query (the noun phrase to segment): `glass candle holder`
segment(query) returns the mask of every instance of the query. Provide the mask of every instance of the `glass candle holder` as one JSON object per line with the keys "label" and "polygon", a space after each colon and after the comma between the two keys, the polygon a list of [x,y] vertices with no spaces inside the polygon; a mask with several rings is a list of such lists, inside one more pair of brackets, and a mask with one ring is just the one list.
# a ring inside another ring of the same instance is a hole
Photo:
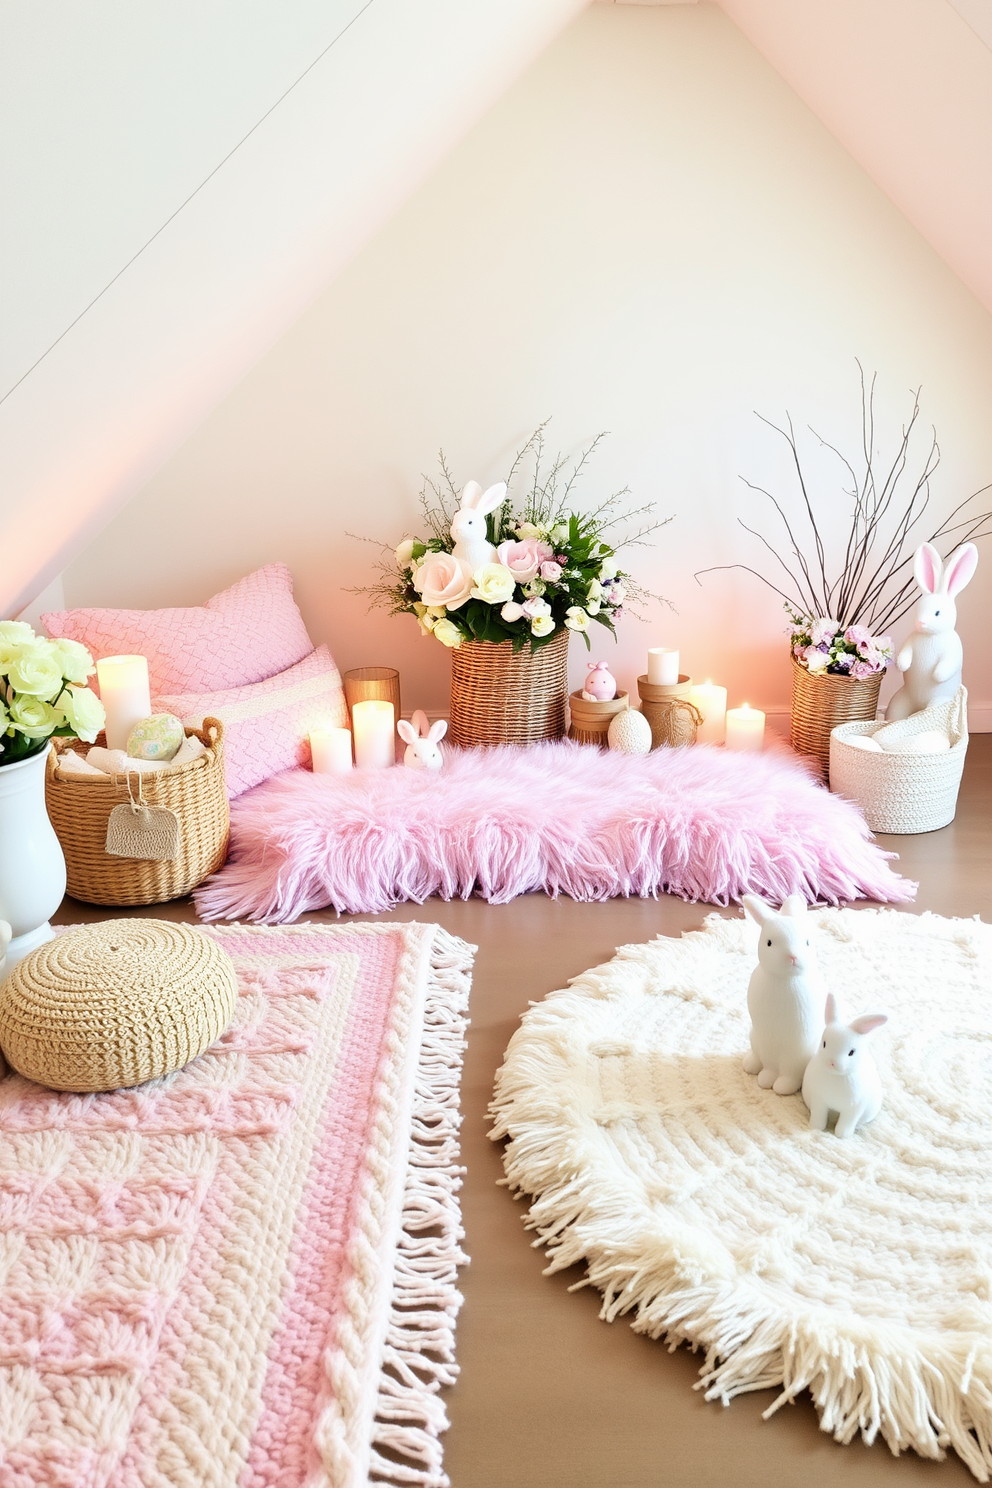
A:
{"label": "glass candle holder", "polygon": [[363,667],[347,671],[343,677],[344,695],[351,723],[354,704],[365,701],[386,701],[393,705],[393,716],[395,721],[401,717],[399,672],[395,669],[387,667]]}

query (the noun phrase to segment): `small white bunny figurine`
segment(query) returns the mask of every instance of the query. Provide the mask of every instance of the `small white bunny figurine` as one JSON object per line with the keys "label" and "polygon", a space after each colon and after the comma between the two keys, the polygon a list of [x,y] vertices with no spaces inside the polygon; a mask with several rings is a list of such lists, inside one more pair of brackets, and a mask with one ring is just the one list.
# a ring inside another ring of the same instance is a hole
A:
{"label": "small white bunny figurine", "polygon": [[745,911],[760,927],[758,946],[759,963],[750,977],[747,999],[751,1019],[750,1050],[743,1061],[746,1073],[758,1076],[758,1084],[781,1095],[795,1094],[801,1087],[806,1066],[816,1050],[823,1004],[823,988],[812,945],[805,901],[799,894],[788,897],[778,913],[756,896],[744,895],[742,901]]}
{"label": "small white bunny figurine", "polygon": [[507,487],[505,482],[501,482],[483,491],[478,482],[470,480],[463,490],[460,509],[454,514],[450,529],[454,542],[453,555],[472,575],[480,566],[496,561],[496,548],[487,538],[486,516],[498,508],[506,498]]}
{"label": "small white bunny figurine", "polygon": [[915,627],[896,656],[896,667],[905,674],[903,686],[890,701],[886,713],[887,722],[901,720],[930,706],[953,697],[961,685],[963,653],[960,639],[955,630],[956,610],[954,599],[973,577],[978,561],[978,549],[973,543],[966,544],[950,557],[945,570],[939,554],[931,544],[925,542],[915,553],[914,574],[923,593],[917,605]]}
{"label": "small white bunny figurine", "polygon": [[810,1114],[810,1128],[825,1131],[829,1112],[837,1112],[836,1135],[844,1139],[853,1134],[859,1126],[874,1119],[881,1108],[883,1097],[880,1077],[870,1053],[863,1046],[865,1036],[888,1021],[885,1014],[870,1014],[857,1017],[847,1026],[839,1022],[836,1002],[832,994],[827,995],[825,1007],[826,1025],[818,1048],[808,1064],[802,1083],[802,1096]]}
{"label": "small white bunny figurine", "polygon": [[407,745],[404,757],[405,766],[416,769],[437,770],[442,767],[443,757],[439,742],[447,730],[447,720],[438,720],[431,726],[423,710],[417,710],[412,716],[411,722],[401,719],[397,725],[398,733]]}

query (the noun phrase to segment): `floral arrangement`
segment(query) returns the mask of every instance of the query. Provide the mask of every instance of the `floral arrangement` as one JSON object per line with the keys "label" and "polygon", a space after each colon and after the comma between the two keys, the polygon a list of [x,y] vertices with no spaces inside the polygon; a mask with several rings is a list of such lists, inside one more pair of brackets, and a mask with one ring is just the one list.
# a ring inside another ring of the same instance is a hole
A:
{"label": "floral arrangement", "polygon": [[856,625],[841,629],[836,621],[828,617],[811,618],[791,612],[792,623],[792,655],[813,674],[846,675],[863,681],[885,670],[893,658],[893,644],[890,635],[872,636],[865,627]]}
{"label": "floral arrangement", "polygon": [[[422,632],[453,648],[465,641],[512,642],[515,650],[540,647],[565,630],[581,635],[589,648],[591,624],[601,625],[612,633],[626,609],[651,597],[619,563],[618,548],[640,543],[666,523],[653,520],[654,503],[635,509],[625,508],[626,489],[610,496],[589,512],[572,510],[574,487],[603,436],[599,436],[571,467],[560,454],[545,471],[543,424],[516,456],[506,481],[484,493],[473,481],[459,493],[441,452],[439,482],[426,478],[421,497],[425,536],[406,537],[380,566],[382,580],[362,592],[394,614],[409,613],[416,617]],[[479,510],[478,531],[485,510],[485,534],[470,547],[461,539],[459,523],[468,507]],[[530,457],[534,468],[526,491],[517,502],[506,493]],[[482,563],[466,558],[466,552],[482,555]]]}
{"label": "floral arrangement", "polygon": [[0,766],[11,764],[41,751],[52,736],[75,737],[92,743],[103,726],[105,717],[103,705],[86,683],[95,670],[91,654],[79,643],[65,639],[51,640],[37,636],[30,625],[22,622],[0,621]]}
{"label": "floral arrangement", "polygon": [[[910,415],[886,460],[877,453],[874,400],[875,377],[867,387],[860,363],[862,450],[851,460],[810,428],[814,440],[841,464],[841,493],[851,505],[848,526],[839,536],[840,559],[832,561],[790,415],[784,428],[758,415],[787,445],[796,488],[791,520],[787,501],[744,479],[747,488],[768,500],[776,526],[770,536],[739,518],[739,524],[774,557],[779,583],[787,581],[788,591],[746,564],[727,565],[747,570],[784,599],[792,635],[792,654],[809,672],[867,678],[885,670],[894,656],[889,630],[909,612],[917,599],[912,567],[915,550],[923,540],[944,548],[945,556],[992,531],[992,513],[972,505],[988,486],[960,501],[940,523],[921,525],[931,504],[931,481],[941,460],[935,431],[920,458],[913,436],[920,414],[920,390],[915,393]],[[823,507],[835,513],[840,502],[834,489]]]}

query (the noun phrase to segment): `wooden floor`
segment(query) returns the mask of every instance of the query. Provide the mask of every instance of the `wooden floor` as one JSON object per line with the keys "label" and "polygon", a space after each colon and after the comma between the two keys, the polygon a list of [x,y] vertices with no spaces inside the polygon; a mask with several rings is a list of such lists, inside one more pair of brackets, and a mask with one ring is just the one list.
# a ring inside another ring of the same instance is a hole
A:
{"label": "wooden floor", "polygon": [[[693,1389],[699,1362],[684,1348],[671,1356],[662,1346],[634,1335],[625,1322],[599,1322],[597,1296],[588,1289],[568,1294],[580,1271],[548,1278],[521,1222],[523,1211],[498,1184],[502,1172],[498,1150],[488,1141],[486,1110],[503,1051],[525,1008],[582,970],[611,958],[617,946],[697,927],[709,909],[672,899],[584,905],[533,895],[496,908],[478,901],[405,906],[379,919],[434,920],[479,947],[472,996],[472,1018],[463,1087],[464,1215],[472,1264],[465,1273],[458,1343],[461,1379],[448,1398],[452,1421],[445,1460],[454,1488],[760,1488],[776,1483],[784,1488],[880,1488],[884,1485],[953,1485],[974,1481],[956,1458],[941,1465],[891,1457],[884,1445],[840,1447],[819,1431],[814,1410],[805,1398],[767,1422],[760,1420],[771,1393],[741,1397],[728,1409],[705,1403]],[[957,820],[949,828],[923,837],[883,839],[900,857],[900,870],[921,883],[915,911],[992,919],[992,734],[972,739]],[[56,918],[63,923],[105,917],[103,913],[67,900]],[[181,901],[146,913],[194,919],[190,904]]]}

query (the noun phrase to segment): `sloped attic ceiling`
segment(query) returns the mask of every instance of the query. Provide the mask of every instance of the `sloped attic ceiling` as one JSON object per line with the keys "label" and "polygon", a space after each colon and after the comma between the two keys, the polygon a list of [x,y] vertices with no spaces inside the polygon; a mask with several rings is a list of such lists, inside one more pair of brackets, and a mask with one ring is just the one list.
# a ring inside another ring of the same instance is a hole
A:
{"label": "sloped attic ceiling", "polygon": [[[0,345],[0,610],[8,615],[33,598],[244,374],[405,196],[580,8],[579,0],[233,0],[177,0],[155,7],[100,0],[80,9],[69,0],[0,0],[0,137],[4,142],[0,274],[6,289]],[[992,53],[981,37],[981,0],[885,0],[720,0],[724,9],[978,297],[992,310]],[[466,253],[485,223],[439,224],[439,232],[464,232]]]}

